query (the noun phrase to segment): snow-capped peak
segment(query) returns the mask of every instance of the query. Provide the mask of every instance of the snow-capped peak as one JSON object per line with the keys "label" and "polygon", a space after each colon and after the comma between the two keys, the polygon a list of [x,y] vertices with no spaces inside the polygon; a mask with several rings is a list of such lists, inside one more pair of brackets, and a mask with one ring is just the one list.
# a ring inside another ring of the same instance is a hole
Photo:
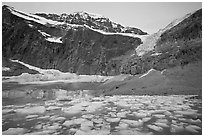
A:
{"label": "snow-capped peak", "polygon": [[74,12],[73,15],[79,14],[80,16],[86,19],[86,17],[87,19],[89,15],[90,17],[95,19],[98,18],[105,18],[105,17],[101,15],[88,12],[84,11],[79,11],[81,12]]}

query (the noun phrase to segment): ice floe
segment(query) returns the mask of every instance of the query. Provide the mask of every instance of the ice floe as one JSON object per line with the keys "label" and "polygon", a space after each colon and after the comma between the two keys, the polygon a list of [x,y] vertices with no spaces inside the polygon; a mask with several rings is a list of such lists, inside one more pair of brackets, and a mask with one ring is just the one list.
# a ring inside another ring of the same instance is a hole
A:
{"label": "ice floe", "polygon": [[195,125],[189,125],[185,127],[185,130],[193,133],[200,133],[197,131],[202,129],[201,128]]}
{"label": "ice floe", "polygon": [[7,130],[2,132],[3,135],[21,135],[26,133],[27,131],[27,129],[21,128],[10,128]]}
{"label": "ice floe", "polygon": [[108,122],[112,122],[116,123],[120,121],[120,118],[107,118],[106,121]]}
{"label": "ice floe", "polygon": [[36,106],[34,107],[29,107],[20,109],[16,109],[15,111],[16,113],[27,114],[40,114],[45,113],[46,109],[44,106]]}
{"label": "ice floe", "polygon": [[36,118],[39,116],[37,115],[29,115],[25,117],[27,118],[25,119],[29,119]]}
{"label": "ice floe", "polygon": [[153,130],[158,132],[162,132],[163,130],[163,128],[155,125],[147,125],[147,127]]}
{"label": "ice floe", "polygon": [[45,109],[48,111],[54,110],[61,109],[61,107],[53,106],[49,106],[49,107]]}
{"label": "ice floe", "polygon": [[180,126],[178,125],[171,124],[170,132],[175,133],[183,132],[184,130],[184,128],[181,124]]}
{"label": "ice floe", "polygon": [[127,124],[131,127],[138,127],[143,125],[143,121],[141,120],[136,121],[136,120],[123,119],[120,121]]}

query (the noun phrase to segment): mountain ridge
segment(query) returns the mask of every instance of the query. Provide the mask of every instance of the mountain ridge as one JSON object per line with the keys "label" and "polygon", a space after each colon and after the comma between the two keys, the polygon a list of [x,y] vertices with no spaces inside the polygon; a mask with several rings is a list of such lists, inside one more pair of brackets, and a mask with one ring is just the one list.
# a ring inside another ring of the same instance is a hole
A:
{"label": "mountain ridge", "polygon": [[[112,25],[107,32],[107,30],[103,30],[104,25],[101,28],[97,29],[90,25],[83,24],[83,19],[76,20],[76,17],[80,18],[78,11],[71,17],[71,15],[64,15],[64,22],[59,22],[60,19],[58,15],[55,20],[51,20],[47,17],[45,18],[41,16],[26,14],[22,14],[11,9],[10,10],[3,6],[3,60],[3,65],[9,68],[8,63],[4,60],[15,59],[43,69],[57,69],[63,72],[68,72],[80,74],[101,75],[117,75],[122,73],[135,75],[144,73],[153,68],[157,70],[162,70],[170,67],[187,64],[192,62],[201,60],[201,52],[202,47],[199,41],[201,41],[201,30],[199,26],[194,32],[196,37],[189,40],[180,37],[177,42],[173,41],[167,42],[165,48],[165,36],[171,32],[173,36],[178,31],[173,31],[174,27],[179,31],[188,30],[185,28],[179,27],[179,24],[186,24],[186,27],[194,25],[192,29],[197,26],[194,17],[196,13],[198,19],[197,24],[200,24],[202,12],[201,14],[199,10],[197,12],[186,15],[186,19],[180,20],[180,22],[172,27],[170,22],[170,28],[166,29],[164,28],[160,35],[156,39],[153,48],[140,57],[138,54],[137,49],[145,44],[145,39],[149,40],[151,35],[140,35],[130,31],[125,33],[116,32],[112,32]],[[177,48],[179,43],[181,44],[184,39],[187,45],[191,44],[196,46],[182,46],[182,48]],[[182,54],[185,50],[189,50],[187,54],[192,55],[189,59]],[[174,45],[169,53],[160,50],[164,48],[165,50],[169,49],[170,45]],[[78,20],[78,24],[70,24]],[[54,18],[54,14],[51,14],[50,18]],[[69,22],[69,18],[73,19],[73,22]],[[146,45],[152,46],[151,42]],[[92,19],[87,14],[87,18]],[[189,36],[193,33],[189,32]],[[46,14],[42,16],[49,16]],[[192,21],[189,23],[188,19]]]}

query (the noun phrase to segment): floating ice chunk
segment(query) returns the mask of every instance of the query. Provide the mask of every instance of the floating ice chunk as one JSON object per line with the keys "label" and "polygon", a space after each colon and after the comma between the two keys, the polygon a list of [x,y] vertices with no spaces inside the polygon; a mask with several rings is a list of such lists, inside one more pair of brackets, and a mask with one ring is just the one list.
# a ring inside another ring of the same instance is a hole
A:
{"label": "floating ice chunk", "polygon": [[141,120],[136,121],[134,120],[123,119],[120,121],[127,124],[131,127],[138,127],[143,125],[143,121]]}
{"label": "floating ice chunk", "polygon": [[194,119],[190,119],[189,118],[188,123],[194,124],[198,124],[202,123],[200,119],[192,120]]}
{"label": "floating ice chunk", "polygon": [[126,129],[130,126],[126,123],[120,122],[118,126],[118,129],[122,130],[120,129]]}
{"label": "floating ice chunk", "polygon": [[27,131],[27,129],[21,128],[10,128],[7,130],[2,132],[3,135],[22,135],[26,133]]}
{"label": "floating ice chunk", "polygon": [[63,125],[63,126],[70,127],[71,125],[75,125],[74,124],[73,120],[68,120],[64,122]]}
{"label": "floating ice chunk", "polygon": [[187,115],[192,116],[193,115],[197,115],[197,111],[194,111],[191,110],[187,111],[174,111],[174,113],[183,115]]}
{"label": "floating ice chunk", "polygon": [[67,119],[64,117],[54,117],[56,118],[52,118],[51,121],[63,121]]}
{"label": "floating ice chunk", "polygon": [[14,109],[3,109],[2,112],[3,116],[5,114],[11,113],[15,113]]}
{"label": "floating ice chunk", "polygon": [[57,109],[61,109],[61,107],[53,106],[48,106],[50,107],[46,108],[47,111],[56,110]]}
{"label": "floating ice chunk", "polygon": [[51,117],[49,116],[40,116],[42,117],[38,117],[38,119],[47,119]]}
{"label": "floating ice chunk", "polygon": [[163,113],[165,114],[164,115],[168,116],[172,115],[172,113],[168,111],[167,111]]}
{"label": "floating ice chunk", "polygon": [[163,130],[163,128],[155,125],[147,125],[147,127],[153,130],[158,132],[162,132]]}
{"label": "floating ice chunk", "polygon": [[181,132],[184,131],[184,127],[182,125],[178,126],[178,125],[171,124],[170,131],[170,132],[175,133]]}
{"label": "floating ice chunk", "polygon": [[49,135],[57,131],[53,130],[42,130],[44,131],[40,131],[28,133],[25,135]]}
{"label": "floating ice chunk", "polygon": [[91,119],[95,116],[92,114],[85,114],[87,115],[82,115],[82,118]]}
{"label": "floating ice chunk", "polygon": [[16,110],[16,113],[27,114],[41,114],[45,112],[46,110],[44,106],[34,106],[36,107],[32,107],[19,109]]}
{"label": "floating ice chunk", "polygon": [[142,118],[143,123],[144,122],[147,122],[151,120],[151,117],[144,117],[146,118]]}
{"label": "floating ice chunk", "polygon": [[77,125],[83,123],[84,121],[88,121],[87,120],[82,118],[77,118],[79,119],[68,120],[63,123],[64,126],[69,127],[72,125]]}
{"label": "floating ice chunk", "polygon": [[156,116],[154,117],[159,118],[162,119],[160,118],[165,118],[165,115],[159,114],[156,114],[152,116]]}
{"label": "floating ice chunk", "polygon": [[134,115],[139,118],[143,118],[149,116],[149,114],[145,113],[143,113],[133,112]]}
{"label": "floating ice chunk", "polygon": [[161,127],[168,128],[170,126],[165,123],[162,123],[156,122],[154,124]]}
{"label": "floating ice chunk", "polygon": [[43,126],[41,125],[43,124],[39,124],[35,126],[34,129],[38,129],[36,130],[42,129]]}
{"label": "floating ice chunk", "polygon": [[116,114],[118,116],[116,117],[125,118],[127,113],[129,112],[125,111],[124,112],[120,112]]}
{"label": "floating ice chunk", "polygon": [[177,118],[182,118],[184,116],[181,114],[177,114],[173,116]]}
{"label": "floating ice chunk", "polygon": [[90,100],[94,101],[104,101],[104,97],[95,97]]}
{"label": "floating ice chunk", "polygon": [[81,130],[77,130],[75,133],[75,135],[90,135],[86,132]]}
{"label": "floating ice chunk", "polygon": [[150,110],[149,113],[154,114],[159,113],[163,113],[167,111],[165,110]]}
{"label": "floating ice chunk", "polygon": [[196,130],[201,130],[201,128],[195,125],[190,125],[186,127],[185,126],[185,130],[193,133],[198,133],[200,132]]}
{"label": "floating ice chunk", "polygon": [[39,116],[37,115],[30,115],[26,116],[26,119],[37,118]]}
{"label": "floating ice chunk", "polygon": [[111,112],[107,113],[112,117],[117,117],[116,114],[117,113]]}
{"label": "floating ice chunk", "polygon": [[90,113],[94,112],[98,109],[102,107],[103,103],[101,102],[92,102],[86,109],[86,111]]}
{"label": "floating ice chunk", "polygon": [[99,124],[103,123],[103,119],[101,118],[97,119],[92,119],[93,122]]}
{"label": "floating ice chunk", "polygon": [[73,134],[75,134],[78,129],[74,128],[70,128],[69,131],[70,132]]}
{"label": "floating ice chunk", "polygon": [[81,123],[81,125],[80,129],[84,131],[88,131],[92,129],[93,127],[93,122],[88,120],[84,121]]}
{"label": "floating ice chunk", "polygon": [[46,128],[49,130],[57,130],[61,128],[62,127],[58,124],[53,124],[55,125],[49,126]]}
{"label": "floating ice chunk", "polygon": [[106,135],[110,134],[110,130],[92,130],[89,132],[81,131],[83,130],[79,130],[74,134],[77,135]]}
{"label": "floating ice chunk", "polygon": [[[170,122],[166,119],[157,119],[157,121],[155,122],[162,123],[168,123]],[[172,119],[172,121],[173,121],[173,120]]]}
{"label": "floating ice chunk", "polygon": [[121,130],[117,133],[120,135],[151,135],[154,133],[150,132],[142,132],[138,130],[140,129],[136,130],[138,129],[123,129],[125,130]]}
{"label": "floating ice chunk", "polygon": [[130,107],[132,105],[130,104],[129,104],[125,101],[120,100],[120,101],[114,103],[117,105],[123,107]]}
{"label": "floating ice chunk", "polygon": [[120,118],[107,118],[106,120],[107,122],[111,122],[112,124],[112,122],[116,123],[120,121]]}
{"label": "floating ice chunk", "polygon": [[83,105],[84,102],[80,103],[78,103],[73,106],[67,108],[63,107],[65,108],[61,108],[63,109],[61,110],[67,114],[69,114],[73,115],[79,113],[81,113],[82,110],[85,110],[85,106],[84,108]]}

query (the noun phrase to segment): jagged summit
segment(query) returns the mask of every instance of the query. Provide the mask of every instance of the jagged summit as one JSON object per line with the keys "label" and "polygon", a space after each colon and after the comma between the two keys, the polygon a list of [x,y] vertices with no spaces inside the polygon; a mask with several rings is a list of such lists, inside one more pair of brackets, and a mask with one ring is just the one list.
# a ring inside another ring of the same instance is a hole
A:
{"label": "jagged summit", "polygon": [[85,18],[88,18],[89,15],[91,18],[105,18],[105,16],[98,14],[92,13],[85,11],[78,11],[80,12],[75,12],[71,15],[77,15],[77,14]]}

